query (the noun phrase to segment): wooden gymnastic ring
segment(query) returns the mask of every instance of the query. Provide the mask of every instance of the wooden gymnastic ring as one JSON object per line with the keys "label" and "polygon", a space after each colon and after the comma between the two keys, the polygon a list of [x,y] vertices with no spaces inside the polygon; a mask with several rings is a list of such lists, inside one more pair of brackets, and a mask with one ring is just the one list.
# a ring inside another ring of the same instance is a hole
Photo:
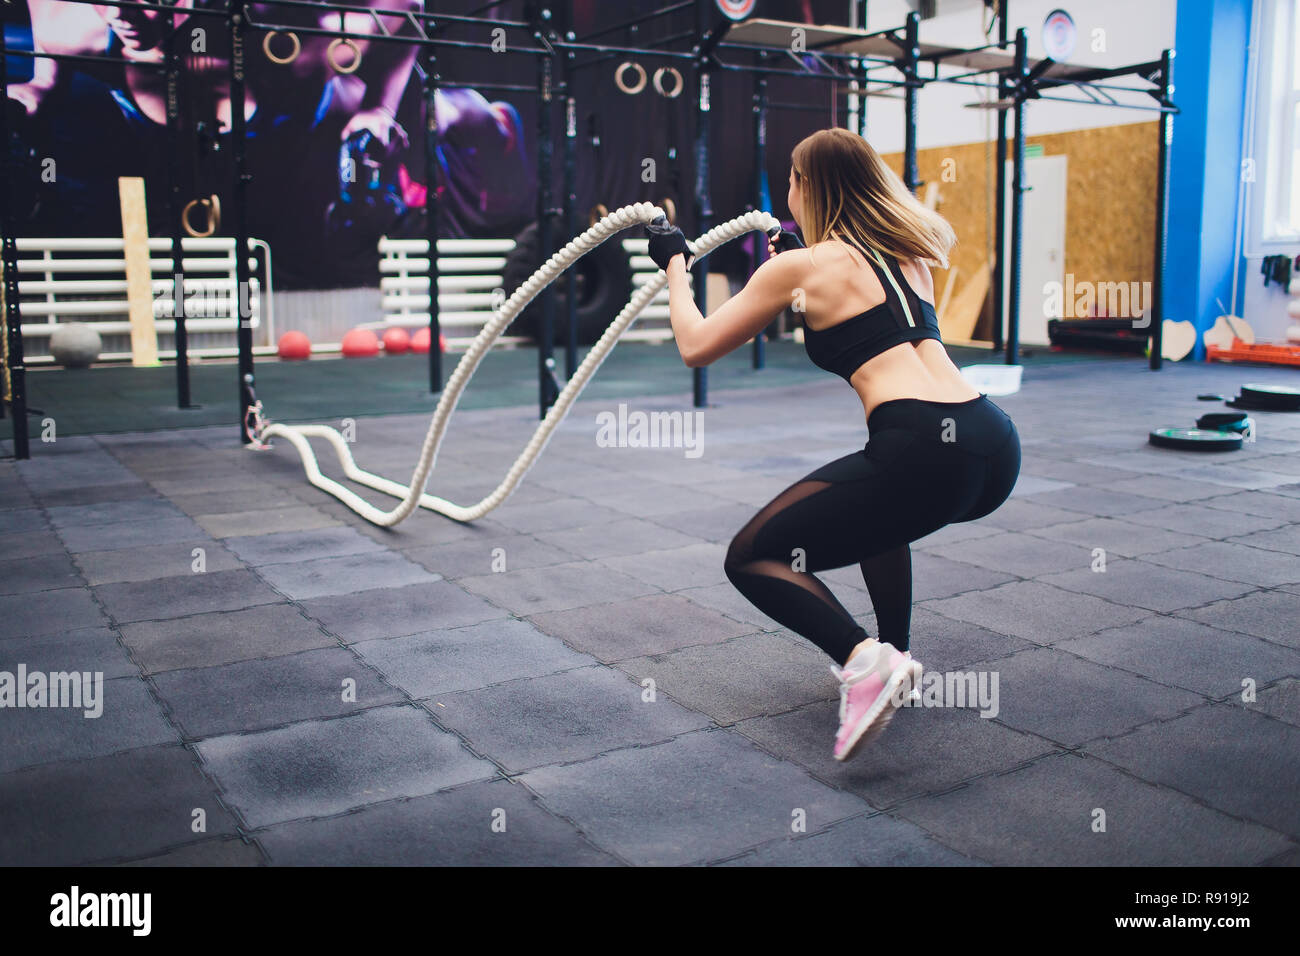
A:
{"label": "wooden gymnastic ring", "polygon": [[589,227],[594,227],[598,221],[609,214],[608,208],[603,204],[598,203],[593,206],[589,212]]}
{"label": "wooden gymnastic ring", "polygon": [[[616,85],[621,91],[629,95],[639,94],[645,87],[647,83],[647,75],[645,69],[638,63],[634,61],[625,61],[616,69],[614,78]],[[624,71],[631,67],[639,76],[639,82],[634,86],[627,85],[623,77]]]}
{"label": "wooden gymnastic ring", "polygon": [[[681,73],[674,66],[659,67],[655,72],[653,78],[653,85],[659,94],[667,98],[677,98],[682,92],[684,88],[684,81]],[[672,92],[668,92],[664,87],[663,78],[667,74],[674,77],[675,83]]]}
{"label": "wooden gymnastic ring", "polygon": [[[196,238],[203,238],[213,236],[220,225],[220,203],[217,195],[213,193],[210,197],[193,199],[184,206],[181,217],[182,226],[188,236]],[[207,222],[206,231],[197,231],[190,222],[190,211],[197,205],[207,209]]]}
{"label": "wooden gymnastic ring", "polygon": [[675,226],[677,223],[677,209],[674,200],[669,197],[664,197],[659,204],[660,208],[664,211],[666,217],[669,224]]}
{"label": "wooden gymnastic ring", "polygon": [[273,37],[280,35],[280,31],[268,31],[264,37],[263,44],[264,55],[272,62],[279,65],[286,65],[294,62],[298,57],[301,51],[301,43],[295,32],[285,30],[284,34],[292,40],[293,50],[286,58],[278,56],[271,51],[271,42]]}
{"label": "wooden gymnastic ring", "polygon": [[[362,55],[358,46],[351,38],[338,37],[331,42],[327,49],[327,59],[336,73],[347,75],[355,73],[361,64]],[[353,60],[346,68],[339,65],[336,60],[335,51],[337,47],[343,45],[347,46],[353,54]]]}

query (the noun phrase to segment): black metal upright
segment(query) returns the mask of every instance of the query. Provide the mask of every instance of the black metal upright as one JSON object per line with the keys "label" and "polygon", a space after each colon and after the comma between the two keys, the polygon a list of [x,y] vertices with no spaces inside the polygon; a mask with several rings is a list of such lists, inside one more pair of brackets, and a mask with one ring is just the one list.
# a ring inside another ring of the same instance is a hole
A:
{"label": "black metal upright", "polygon": [[244,313],[246,304],[251,312],[251,294],[249,264],[249,240],[247,222],[247,187],[251,178],[246,171],[245,73],[245,14],[246,0],[230,0],[228,25],[230,46],[229,66],[231,127],[233,231],[236,286],[237,337],[238,349],[240,439],[244,444],[252,441],[245,427],[246,416],[254,404],[253,377],[254,373],[251,314]]}
{"label": "black metal upright", "polygon": [[904,183],[911,192],[915,193],[919,185],[919,177],[917,167],[917,114],[919,90],[922,84],[919,77],[919,64],[920,48],[919,31],[920,15],[914,11],[908,14],[905,30],[905,48],[902,67],[905,83],[905,132]]}
{"label": "black metal upright", "polygon": [[431,393],[439,393],[443,387],[443,377],[439,297],[440,274],[437,249],[440,224],[440,203],[439,194],[440,164],[438,156],[439,136],[437,102],[437,90],[439,80],[436,47],[426,45],[422,49],[422,91],[424,118],[424,172],[426,184],[425,216],[425,235],[428,247],[427,277],[429,294],[429,322],[430,344],[428,355],[429,388]]}
{"label": "black metal upright", "polygon": [[[994,272],[992,283],[993,313],[992,322],[992,342],[994,351],[1001,352],[1004,347],[1005,293],[1006,190],[1007,112],[1001,105],[1012,95],[1012,88],[1005,73],[999,73],[997,85],[997,144],[995,157],[996,194]],[[1002,0],[998,11],[999,27],[999,43],[1004,50],[1008,42],[1008,23],[1006,7],[1006,0]]]}
{"label": "black metal upright", "polygon": [[[553,255],[554,242],[551,218],[553,150],[551,111],[554,94],[554,58],[553,54],[539,56],[537,61],[538,113],[538,194],[537,198],[538,242],[538,268]],[[555,397],[552,375],[555,314],[554,288],[552,283],[541,293],[538,347],[539,419],[544,418]],[[553,35],[551,28],[551,11],[540,3],[530,4],[529,17],[538,43],[547,46]]]}
{"label": "black metal upright", "polygon": [[1025,124],[1025,93],[1021,83],[1029,75],[1027,31],[1021,27],[1016,33],[1015,52],[1014,140],[1013,155],[1011,238],[1011,265],[1005,363],[1009,365],[1019,364],[1019,324],[1021,300],[1024,184],[1023,180],[1026,155]]}
{"label": "black metal upright", "polygon": [[[852,68],[855,75],[859,78],[858,85],[858,115],[858,128],[854,131],[864,138],[867,138],[867,108],[868,104],[867,87],[867,69],[865,60],[857,59],[852,62]],[[867,0],[854,0],[851,9],[851,26],[861,30],[867,30]]]}
{"label": "black metal upright", "polygon": [[[694,205],[696,234],[701,236],[712,227],[713,210],[711,202],[710,175],[711,47],[706,48],[705,37],[709,29],[709,11],[712,5],[703,0],[695,5],[697,45],[695,59],[697,82]],[[705,257],[696,267],[694,298],[701,314],[707,316],[709,258]],[[696,408],[707,407],[707,367],[698,367],[693,370],[693,403]]]}
{"label": "black metal upright", "polygon": [[[184,133],[180,110],[181,55],[177,49],[179,35],[175,29],[175,14],[170,10],[166,16],[164,41],[166,73],[166,126],[168,147],[166,212],[171,250],[177,401],[178,409],[192,408],[188,361],[184,269],[183,231],[180,220],[181,198],[180,156],[184,145]],[[167,0],[173,7],[177,0]]]}
{"label": "black metal upright", "polygon": [[[753,109],[755,124],[755,138],[754,167],[755,173],[753,209],[771,212],[764,209],[763,202],[765,198],[763,189],[767,141],[767,79],[762,73],[756,77],[753,99]],[[757,370],[765,368],[765,358],[766,330],[762,330],[753,340],[752,367]],[[764,260],[765,247],[762,240],[755,236],[752,263],[755,270]]]}
{"label": "black metal upright", "polygon": [[1176,52],[1166,48],[1161,57],[1158,101],[1163,110],[1160,117],[1157,182],[1155,254],[1153,291],[1150,320],[1152,324],[1149,364],[1151,370],[1160,370],[1162,363],[1163,325],[1163,285],[1167,256],[1169,156],[1172,141],[1174,116],[1169,95],[1173,89],[1173,60]]}
{"label": "black metal upright", "polygon": [[14,458],[21,460],[30,457],[26,399],[25,369],[19,301],[17,257],[14,234],[13,208],[9,191],[14,180],[11,168],[10,135],[7,112],[2,106],[7,103],[7,63],[4,30],[0,28],[0,97],[0,167],[0,254],[3,260],[4,305],[7,340],[6,359],[9,382],[9,406],[13,421],[13,442]]}
{"label": "black metal upright", "polygon": [[[565,124],[563,186],[563,211],[562,220],[566,241],[572,239],[577,233],[576,208],[576,174],[577,118],[576,97],[571,68],[575,53],[569,49],[563,56],[561,77],[565,107]],[[571,268],[566,271],[566,306],[564,319],[567,331],[565,346],[566,380],[572,378],[577,369],[577,271]],[[566,4],[566,18],[563,26],[566,41],[575,40],[572,28],[572,0]]]}

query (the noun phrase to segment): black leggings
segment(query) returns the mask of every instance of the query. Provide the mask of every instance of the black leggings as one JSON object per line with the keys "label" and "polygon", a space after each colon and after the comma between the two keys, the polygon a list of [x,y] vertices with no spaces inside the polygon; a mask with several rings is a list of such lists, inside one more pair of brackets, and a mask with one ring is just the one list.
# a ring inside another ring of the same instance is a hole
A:
{"label": "black leggings", "polygon": [[1009,497],[1020,469],[1020,442],[1014,425],[1002,410],[983,396],[960,404],[906,399],[889,401],[877,406],[868,419],[870,440],[863,449],[822,466],[772,499],[732,540],[724,563],[727,577],[745,597],[768,616],[816,644],[842,666],[856,645],[869,636],[814,573],[858,563],[875,609],[880,640],[908,650],[911,609],[911,543],[951,523],[974,520],[991,513]]}

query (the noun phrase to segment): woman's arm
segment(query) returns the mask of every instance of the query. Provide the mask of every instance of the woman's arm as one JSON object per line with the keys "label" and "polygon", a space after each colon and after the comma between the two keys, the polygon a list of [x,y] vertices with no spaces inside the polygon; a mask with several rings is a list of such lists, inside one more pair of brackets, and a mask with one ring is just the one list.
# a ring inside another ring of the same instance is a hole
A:
{"label": "woman's arm", "polygon": [[[366,128],[384,145],[409,147],[409,138],[405,130],[397,123],[396,114],[409,81],[418,51],[414,44],[394,44],[368,43],[362,65],[358,74],[365,84],[365,91],[358,112],[352,116],[341,133],[341,139],[345,141],[355,132]],[[397,13],[423,13],[423,0],[365,0],[363,5],[375,10],[391,10]],[[379,18],[392,33],[400,35],[413,33],[408,20],[385,16]],[[394,136],[399,143],[392,143]]]}
{"label": "woman's arm", "polygon": [[691,368],[707,366],[755,337],[783,310],[790,306],[801,286],[807,270],[806,257],[790,252],[772,257],[755,271],[743,289],[705,319],[695,304],[687,277],[684,258],[679,255],[672,259],[667,270],[670,302],[670,319],[679,351],[686,366]]}
{"label": "woman's arm", "polygon": [[[85,4],[64,3],[59,0],[28,0],[28,8],[31,21],[34,53],[85,54],[103,53],[107,47],[109,32],[105,18],[95,7]],[[36,113],[44,101],[76,68],[50,59],[35,58],[32,79],[26,83],[12,84],[8,87],[9,96],[23,105],[29,113]]]}

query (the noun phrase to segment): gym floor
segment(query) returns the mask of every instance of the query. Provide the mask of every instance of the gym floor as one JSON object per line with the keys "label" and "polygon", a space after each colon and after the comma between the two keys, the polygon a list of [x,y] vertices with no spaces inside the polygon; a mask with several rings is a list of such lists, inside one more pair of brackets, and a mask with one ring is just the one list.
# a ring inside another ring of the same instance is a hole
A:
{"label": "gym floor", "polygon": [[[1197,454],[1149,447],[1146,432],[1222,407],[1195,400],[1202,391],[1232,395],[1243,382],[1292,382],[1288,370],[1182,363],[1151,374],[1139,358],[1027,363],[1022,392],[999,401],[1021,427],[1025,465],[1013,499],[986,520],[948,528],[915,546],[914,652],[930,672],[998,675],[997,716],[970,707],[905,707],[882,738],[846,765],[830,758],[838,697],[824,656],[747,604],[721,571],[727,541],[762,504],[816,466],[861,447],[867,433],[853,392],[821,373],[794,380],[779,360],[747,388],[719,375],[704,414],[703,451],[597,447],[594,416],[617,409],[690,411],[687,372],[663,361],[664,390],[584,396],[510,500],[471,527],[422,511],[392,531],[372,527],[307,482],[288,444],[260,453],[239,447],[228,413],[211,427],[61,437],[33,447],[32,461],[0,463],[0,670],[103,670],[104,713],[10,711],[0,768],[0,859],[8,863],[329,864],[1300,864],[1300,414],[1258,413],[1258,440],[1233,453]],[[497,407],[466,407],[455,415],[429,489],[464,504],[491,491],[537,424],[532,385]],[[412,413],[357,419],[355,453],[362,466],[407,481],[428,416]],[[823,576],[871,632],[869,599],[856,566]],[[234,397],[228,366],[219,400]]]}
{"label": "gym floor", "polygon": [[[173,365],[148,369],[109,365],[76,371],[44,366],[28,373],[28,399],[33,431],[34,456],[41,451],[39,422],[47,415],[57,420],[56,436],[111,433],[229,423],[237,419],[236,369],[232,359],[195,364],[190,370],[192,408],[181,410],[176,405],[176,373]],[[428,356],[410,355],[364,359],[318,358],[308,362],[263,361],[255,367],[256,393],[278,421],[299,423],[407,412],[431,413],[439,397],[428,390]],[[692,376],[680,361],[675,345],[624,342],[611,352],[582,395],[589,399],[653,395],[691,396]],[[457,406],[464,409],[537,405],[537,352],[531,348],[493,350],[483,360]],[[787,339],[768,343],[764,370],[753,370],[750,347],[741,348],[709,367],[710,388],[746,388],[823,381],[826,373],[810,363],[803,346]],[[1080,361],[1080,354],[1031,349],[1022,359],[1026,366]],[[953,346],[948,351],[959,365],[988,361],[990,352]],[[461,353],[452,353],[444,359],[443,380],[449,378]],[[12,422],[0,419],[0,442],[12,436]],[[556,363],[563,371],[563,351],[556,349]]]}

